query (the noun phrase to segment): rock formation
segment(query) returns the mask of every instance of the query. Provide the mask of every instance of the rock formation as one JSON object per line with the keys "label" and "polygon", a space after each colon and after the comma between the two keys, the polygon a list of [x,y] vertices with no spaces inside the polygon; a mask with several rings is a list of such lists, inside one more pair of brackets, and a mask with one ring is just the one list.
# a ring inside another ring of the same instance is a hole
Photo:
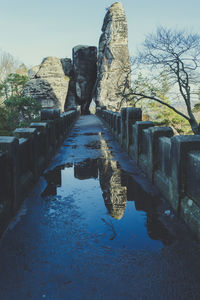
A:
{"label": "rock formation", "polygon": [[76,95],[76,86],[74,70],[72,60],[68,58],[62,58],[61,61],[64,73],[66,73],[64,74],[70,78],[68,90],[67,96],[65,104],[65,111],[69,110],[77,106]]}
{"label": "rock formation", "polygon": [[73,48],[73,62],[75,78],[76,85],[76,89],[77,103],[82,106],[81,107],[81,113],[84,114],[88,114],[89,112],[89,107],[92,100],[94,87],[96,81],[97,67],[97,48],[92,46],[84,46],[80,45]]}
{"label": "rock formation", "polygon": [[119,2],[115,2],[109,9],[104,19],[102,30],[102,34],[99,41],[98,58],[98,62],[96,90],[96,102],[97,106],[107,106],[107,110],[108,109],[115,111],[119,111],[121,107],[121,101],[122,97],[118,93],[122,90],[122,86],[126,78],[128,79],[128,83],[130,83],[130,78],[129,74],[130,68],[130,64],[128,46],[128,34],[127,23],[125,13],[122,4]]}
{"label": "rock formation", "polygon": [[40,68],[40,65],[36,65],[38,66],[35,66],[28,70],[28,76],[30,80],[35,78],[36,75]]}
{"label": "rock formation", "polygon": [[115,111],[120,111],[121,107],[128,106],[121,101],[123,97],[120,94],[123,90],[124,81],[127,80],[127,84],[130,85],[130,66],[128,46],[128,33],[126,17],[122,4],[116,1],[108,10],[104,19],[101,36],[99,41],[98,60],[97,59],[97,48],[93,46],[80,45],[73,48],[72,59],[66,58],[59,59],[54,57],[48,57],[44,59],[40,66],[37,66],[29,70],[30,81],[26,84],[23,95],[32,97],[39,101],[43,107],[60,108],[62,111],[71,109],[78,105],[81,105],[81,114],[89,114],[89,106],[94,97],[97,106],[105,106],[109,109]]}
{"label": "rock formation", "polygon": [[41,103],[43,107],[50,107],[59,108],[64,112],[65,103],[68,90],[69,81],[69,77],[65,75],[60,59],[53,57],[48,57],[44,59],[39,67],[34,67],[29,73],[30,78],[32,78],[26,85],[23,92],[23,96],[33,97]]}

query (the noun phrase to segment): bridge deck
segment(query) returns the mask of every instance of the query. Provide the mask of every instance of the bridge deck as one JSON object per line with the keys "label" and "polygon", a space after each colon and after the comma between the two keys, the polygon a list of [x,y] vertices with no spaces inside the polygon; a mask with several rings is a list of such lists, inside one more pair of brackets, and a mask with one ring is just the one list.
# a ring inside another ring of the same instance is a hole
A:
{"label": "bridge deck", "polygon": [[70,135],[52,161],[50,166],[45,172],[24,203],[18,215],[12,222],[1,240],[0,249],[0,300],[46,299],[51,300],[80,299],[199,299],[200,287],[200,274],[199,245],[193,240],[185,227],[170,210],[167,204],[160,199],[156,190],[154,189],[113,139],[104,126],[95,116],[82,116],[77,122]]}

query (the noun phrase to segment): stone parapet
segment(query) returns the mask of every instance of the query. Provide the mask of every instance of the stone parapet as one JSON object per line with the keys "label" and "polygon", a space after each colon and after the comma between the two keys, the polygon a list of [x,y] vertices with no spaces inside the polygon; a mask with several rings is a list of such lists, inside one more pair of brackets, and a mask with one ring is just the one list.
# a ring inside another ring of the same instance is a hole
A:
{"label": "stone parapet", "polygon": [[15,215],[25,197],[32,186],[38,179],[40,175],[58,148],[62,143],[70,131],[74,122],[80,113],[78,110],[72,110],[62,114],[56,109],[46,109],[41,112],[41,122],[37,122],[31,123],[29,128],[16,128],[12,137],[0,137],[0,207],[0,236],[6,227],[12,216]]}
{"label": "stone parapet", "polygon": [[173,130],[169,127],[160,127],[154,126],[154,123],[149,121],[144,122],[140,120],[142,115],[141,111],[134,108],[121,108],[121,114],[117,114],[105,109],[97,109],[96,115],[102,119],[121,145],[128,153],[132,159],[136,162],[149,179],[159,190],[162,196],[168,200],[175,211],[182,217],[199,239],[200,239],[200,161],[200,135],[173,136]]}

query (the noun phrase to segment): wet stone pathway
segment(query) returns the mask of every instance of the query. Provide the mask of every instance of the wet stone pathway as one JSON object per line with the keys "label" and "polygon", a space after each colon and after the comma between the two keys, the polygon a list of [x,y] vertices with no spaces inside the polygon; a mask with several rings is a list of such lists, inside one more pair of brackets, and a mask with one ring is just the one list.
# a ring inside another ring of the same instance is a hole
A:
{"label": "wet stone pathway", "polygon": [[0,300],[37,300],[44,299],[48,300],[85,299],[139,299],[170,299],[200,299],[200,252],[199,244],[194,240],[186,227],[174,214],[169,207],[159,196],[155,188],[151,186],[138,169],[113,139],[105,127],[96,117],[91,115],[81,117],[76,123],[71,133],[25,201],[16,218],[12,221],[0,242]]}

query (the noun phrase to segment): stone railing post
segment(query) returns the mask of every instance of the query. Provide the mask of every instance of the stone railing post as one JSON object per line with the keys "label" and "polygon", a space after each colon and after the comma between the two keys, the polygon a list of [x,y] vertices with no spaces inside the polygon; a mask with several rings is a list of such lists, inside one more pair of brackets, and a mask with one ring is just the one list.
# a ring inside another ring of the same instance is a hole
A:
{"label": "stone railing post", "polygon": [[127,152],[129,152],[129,148],[133,142],[132,127],[135,123],[137,121],[141,121],[142,119],[142,110],[139,108],[128,107],[126,110],[126,148]]}
{"label": "stone railing post", "polygon": [[132,126],[132,137],[133,143],[131,147],[130,145],[130,150],[129,150],[131,158],[138,164],[139,158],[141,152],[142,136],[142,131],[145,129],[147,129],[154,126],[154,123],[150,121],[135,121],[137,122],[133,125]]}
{"label": "stone railing post", "polygon": [[188,135],[183,136],[175,136],[171,139],[172,143],[171,148],[171,153],[172,171],[171,186],[170,201],[174,209],[178,211],[180,207],[180,203],[182,198],[185,196],[186,172],[187,160],[187,156],[190,151],[195,151],[200,149],[200,135]]}
{"label": "stone railing post", "polygon": [[172,137],[174,134],[172,128],[168,127],[152,127],[148,129],[145,130],[148,131],[148,137],[147,144],[148,142],[147,148],[148,146],[147,157],[148,155],[147,160],[148,161],[147,168],[147,174],[149,179],[154,183],[154,174],[157,166],[158,154],[158,139],[161,137]]}
{"label": "stone railing post", "polygon": [[10,173],[11,179],[11,184],[10,191],[12,207],[11,208],[13,215],[16,210],[17,210],[19,202],[19,192],[18,194],[19,188],[19,164],[18,151],[19,145],[19,141],[17,138],[13,137],[0,137],[0,151],[7,154],[8,159],[10,163],[11,169],[11,175]]}
{"label": "stone railing post", "polygon": [[15,137],[19,138],[17,139],[23,138],[27,138],[29,141],[30,146],[29,149],[29,153],[27,153],[27,154],[29,158],[30,169],[33,174],[34,180],[35,181],[36,181],[39,175],[39,171],[37,161],[38,163],[38,144],[37,129],[35,128],[17,128],[13,133]]}
{"label": "stone railing post", "polygon": [[122,108],[121,111],[121,145],[124,146],[126,145],[126,108]]}

